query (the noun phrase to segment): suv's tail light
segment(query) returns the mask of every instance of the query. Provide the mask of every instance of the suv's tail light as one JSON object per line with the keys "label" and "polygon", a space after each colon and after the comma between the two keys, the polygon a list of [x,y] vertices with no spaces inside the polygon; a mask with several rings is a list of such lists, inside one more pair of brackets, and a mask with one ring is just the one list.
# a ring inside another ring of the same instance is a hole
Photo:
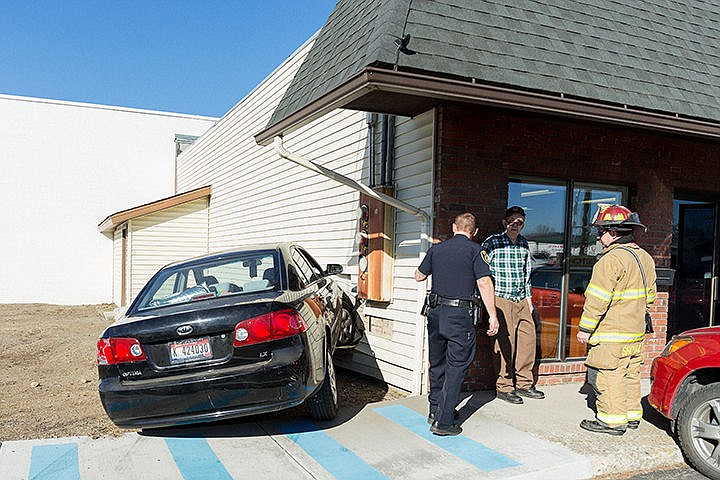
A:
{"label": "suv's tail light", "polygon": [[286,309],[273,312],[248,319],[241,322],[236,325],[234,333],[234,346],[242,346],[274,340],[287,337],[293,336],[305,331],[307,327],[301,316],[295,311],[291,309]]}
{"label": "suv's tail light", "polygon": [[110,365],[120,363],[132,362],[145,360],[146,356],[138,340],[133,338],[101,338],[97,344],[98,351],[97,362],[100,365]]}

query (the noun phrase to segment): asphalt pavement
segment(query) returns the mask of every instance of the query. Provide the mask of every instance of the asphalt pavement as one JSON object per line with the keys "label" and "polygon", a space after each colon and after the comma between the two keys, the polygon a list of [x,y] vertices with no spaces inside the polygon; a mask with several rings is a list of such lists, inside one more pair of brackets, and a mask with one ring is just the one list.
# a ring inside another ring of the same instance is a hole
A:
{"label": "asphalt pavement", "polygon": [[[420,396],[341,409],[337,419],[331,422],[316,422],[293,416],[259,416],[231,422],[154,430],[96,439],[81,437],[3,442],[0,448],[0,480],[42,480],[147,479],[190,480],[263,478],[268,479],[476,479],[585,479],[622,472],[636,472],[682,464],[683,460],[678,448],[667,430],[668,422],[646,405],[644,419],[639,428],[619,437],[587,432],[577,427],[581,419],[593,417],[586,396],[579,392],[580,384],[544,386],[545,400],[526,400],[524,405],[513,405],[494,398],[494,392],[477,392],[466,394],[460,410],[463,433],[455,437],[437,437],[428,431],[426,397]],[[643,383],[644,394],[649,384]]]}

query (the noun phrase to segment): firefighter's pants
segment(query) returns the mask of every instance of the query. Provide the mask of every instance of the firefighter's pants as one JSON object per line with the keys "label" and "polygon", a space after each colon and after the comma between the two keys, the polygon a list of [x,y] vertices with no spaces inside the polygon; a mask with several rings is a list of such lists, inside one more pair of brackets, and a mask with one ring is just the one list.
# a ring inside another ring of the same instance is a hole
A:
{"label": "firefighter's pants", "polygon": [[644,360],[644,342],[616,343],[599,344],[591,347],[585,364],[598,370],[596,387],[599,395],[596,403],[597,411],[597,419],[613,427],[621,427],[627,425],[627,421],[640,421],[642,416],[640,377],[640,367]]}
{"label": "firefighter's pants", "polygon": [[514,389],[528,389],[534,385],[533,369],[536,352],[536,333],[535,324],[527,300],[514,301],[495,296],[495,300],[499,323],[499,330],[496,336],[495,347],[495,357],[497,361],[498,378],[496,384],[496,391],[506,393]]}

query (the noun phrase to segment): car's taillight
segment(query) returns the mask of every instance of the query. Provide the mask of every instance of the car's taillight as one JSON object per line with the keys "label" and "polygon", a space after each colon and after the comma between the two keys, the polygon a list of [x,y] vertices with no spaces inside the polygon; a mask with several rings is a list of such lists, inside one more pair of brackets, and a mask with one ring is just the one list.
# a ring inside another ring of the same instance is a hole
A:
{"label": "car's taillight", "polygon": [[237,324],[235,328],[234,339],[234,346],[242,346],[269,341],[296,335],[306,330],[306,326],[303,319],[296,311],[289,309],[285,309],[254,317],[243,321]]}
{"label": "car's taillight", "polygon": [[97,363],[101,365],[110,365],[120,363],[132,362],[145,360],[146,356],[138,340],[133,338],[101,338],[97,344],[98,352]]}

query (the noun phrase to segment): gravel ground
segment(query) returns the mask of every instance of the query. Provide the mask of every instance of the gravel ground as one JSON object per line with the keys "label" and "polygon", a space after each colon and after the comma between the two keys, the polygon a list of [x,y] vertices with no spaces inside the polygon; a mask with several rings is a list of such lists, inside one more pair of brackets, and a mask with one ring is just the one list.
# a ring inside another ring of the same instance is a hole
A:
{"label": "gravel ground", "polygon": [[[129,431],[116,428],[104,413],[97,391],[96,344],[98,336],[108,324],[102,313],[113,311],[114,305],[63,306],[42,304],[0,304],[0,360],[4,368],[0,369],[0,383],[3,392],[0,398],[0,418],[4,427],[0,430],[0,441],[75,436],[116,436]],[[340,406],[360,405],[405,397],[407,393],[375,379],[342,369],[337,369]],[[283,413],[287,415],[305,415],[304,406]]]}

